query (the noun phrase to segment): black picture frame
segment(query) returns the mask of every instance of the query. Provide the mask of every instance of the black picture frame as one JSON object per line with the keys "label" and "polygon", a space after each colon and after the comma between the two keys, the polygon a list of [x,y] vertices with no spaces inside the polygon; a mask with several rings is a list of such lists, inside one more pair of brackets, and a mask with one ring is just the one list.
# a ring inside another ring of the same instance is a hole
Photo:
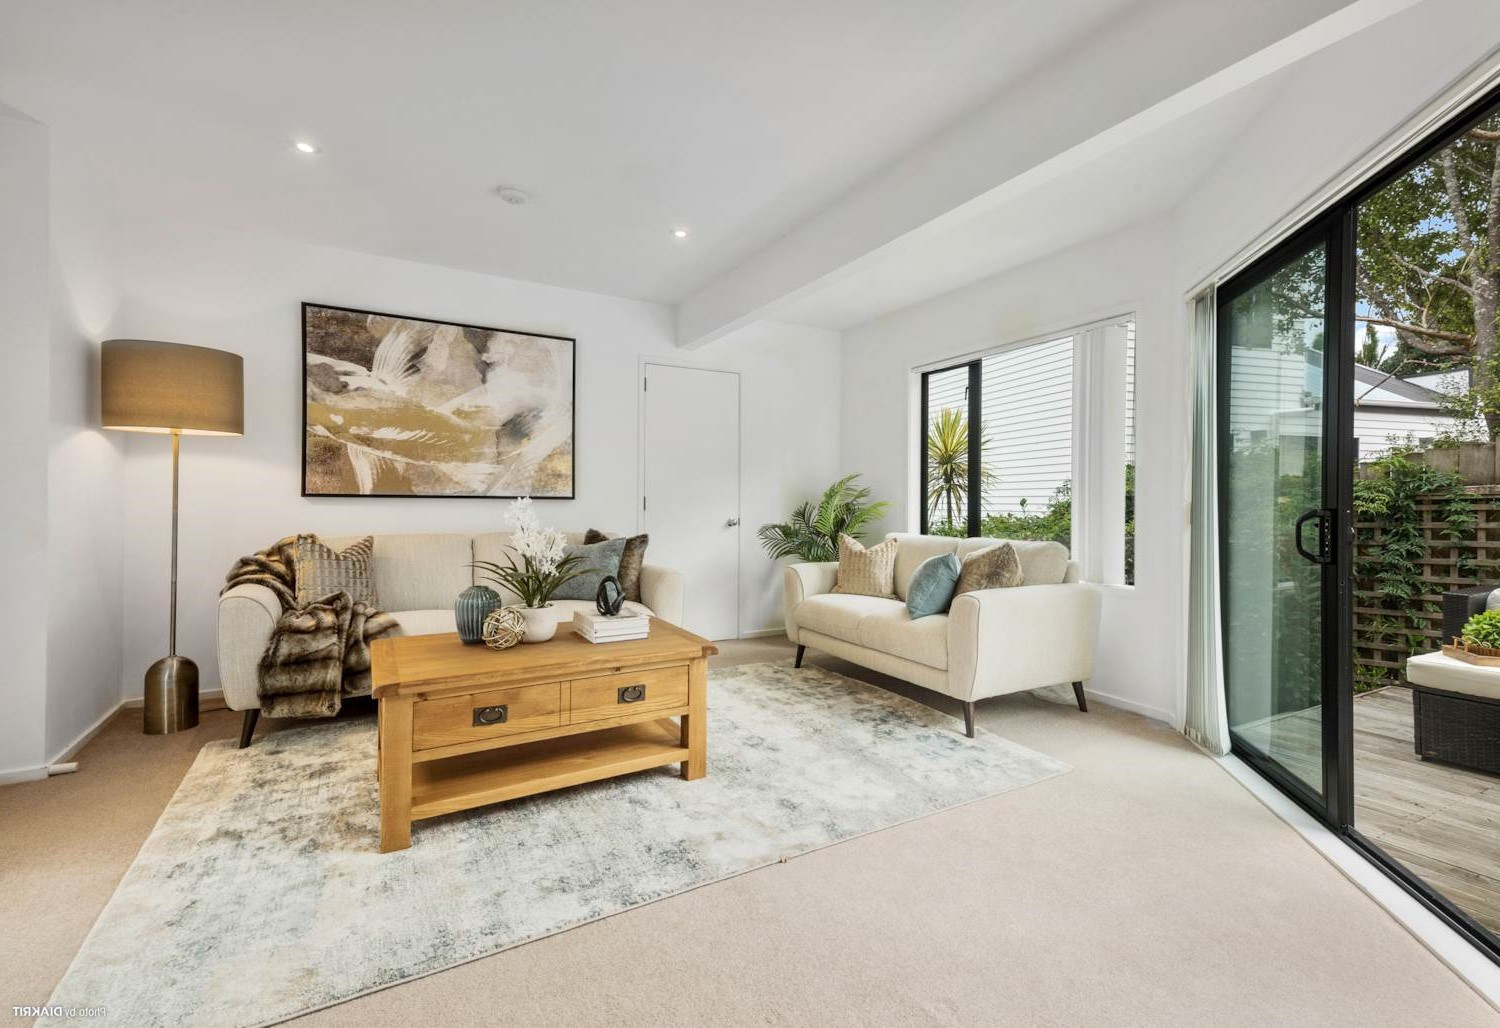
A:
{"label": "black picture frame", "polygon": [[532,496],[536,500],[576,500],[578,473],[577,417],[577,339],[573,337],[521,329],[493,327],[392,312],[372,310],[316,301],[302,301],[300,305],[301,364],[302,369],[301,494],[304,498],[418,499],[515,499],[525,494],[439,492],[423,493],[314,491],[309,489],[308,342],[309,312],[314,309],[364,316],[373,316],[488,333],[504,333],[568,343],[570,374],[570,411],[569,436],[572,452],[567,493]]}

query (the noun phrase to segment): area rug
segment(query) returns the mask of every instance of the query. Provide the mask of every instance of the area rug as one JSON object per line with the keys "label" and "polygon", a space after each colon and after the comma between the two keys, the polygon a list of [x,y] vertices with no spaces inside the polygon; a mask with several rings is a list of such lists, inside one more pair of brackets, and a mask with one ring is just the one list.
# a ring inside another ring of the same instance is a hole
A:
{"label": "area rug", "polygon": [[851,838],[1061,775],[1069,766],[989,733],[967,740],[958,721],[898,695],[819,669],[757,663],[714,670],[709,679],[709,775],[693,783],[679,779],[675,766],[417,823],[410,850],[379,855],[374,725],[370,720],[335,722],[269,734],[244,751],[227,740],[204,747],[50,1000],[54,1011],[105,1007],[108,1023],[144,1025],[250,1025],[274,1023]]}

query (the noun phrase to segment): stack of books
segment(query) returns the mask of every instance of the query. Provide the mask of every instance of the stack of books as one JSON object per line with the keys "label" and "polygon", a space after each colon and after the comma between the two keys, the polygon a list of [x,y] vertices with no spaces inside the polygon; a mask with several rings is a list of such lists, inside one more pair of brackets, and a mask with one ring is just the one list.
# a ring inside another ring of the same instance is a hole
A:
{"label": "stack of books", "polygon": [[622,614],[614,616],[605,616],[594,612],[578,611],[574,614],[573,624],[576,633],[586,640],[595,643],[615,642],[647,638],[649,634],[649,616],[639,614]]}

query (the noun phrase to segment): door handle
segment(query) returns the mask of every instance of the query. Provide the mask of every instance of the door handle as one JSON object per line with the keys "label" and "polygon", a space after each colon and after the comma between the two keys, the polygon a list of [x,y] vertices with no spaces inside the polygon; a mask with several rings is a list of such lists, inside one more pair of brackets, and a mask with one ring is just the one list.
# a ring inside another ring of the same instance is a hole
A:
{"label": "door handle", "polygon": [[725,527],[731,528],[736,527],[740,524],[740,518],[730,518],[725,522]]}
{"label": "door handle", "polygon": [[[1332,549],[1332,533],[1330,529],[1333,511],[1322,509],[1315,509],[1306,512],[1296,520],[1294,530],[1294,544],[1298,553],[1308,561],[1317,564],[1331,564],[1334,560]],[[1308,551],[1303,542],[1303,528],[1310,521],[1317,521],[1317,552]]]}

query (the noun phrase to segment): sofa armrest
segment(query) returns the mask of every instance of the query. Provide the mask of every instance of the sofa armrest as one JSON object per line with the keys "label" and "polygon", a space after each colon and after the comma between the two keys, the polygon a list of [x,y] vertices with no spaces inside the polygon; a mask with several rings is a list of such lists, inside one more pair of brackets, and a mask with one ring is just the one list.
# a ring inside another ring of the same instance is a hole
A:
{"label": "sofa armrest", "polygon": [[1444,594],[1442,600],[1442,638],[1440,642],[1445,644],[1451,642],[1454,637],[1461,635],[1464,627],[1472,616],[1485,610],[1489,596],[1495,589],[1491,586],[1482,586],[1450,591]]}
{"label": "sofa armrest", "polygon": [[974,591],[957,596],[950,607],[948,626],[948,672],[952,695],[960,699],[973,700],[1052,685],[1085,680],[1092,677],[1102,601],[1100,589],[1084,582]]}
{"label": "sofa armrest", "polygon": [[642,565],[640,580],[641,600],[655,615],[675,625],[681,625],[684,606],[684,577],[680,572],[655,565]]}
{"label": "sofa armrest", "polygon": [[784,600],[783,605],[784,622],[788,639],[795,644],[799,642],[799,634],[794,615],[796,607],[808,597],[832,592],[837,582],[838,562],[802,563],[792,564],[785,567],[783,573]]}
{"label": "sofa armrest", "polygon": [[218,606],[218,664],[224,701],[231,710],[259,709],[259,664],[282,612],[279,599],[273,591],[261,584],[241,584],[220,595]]}

